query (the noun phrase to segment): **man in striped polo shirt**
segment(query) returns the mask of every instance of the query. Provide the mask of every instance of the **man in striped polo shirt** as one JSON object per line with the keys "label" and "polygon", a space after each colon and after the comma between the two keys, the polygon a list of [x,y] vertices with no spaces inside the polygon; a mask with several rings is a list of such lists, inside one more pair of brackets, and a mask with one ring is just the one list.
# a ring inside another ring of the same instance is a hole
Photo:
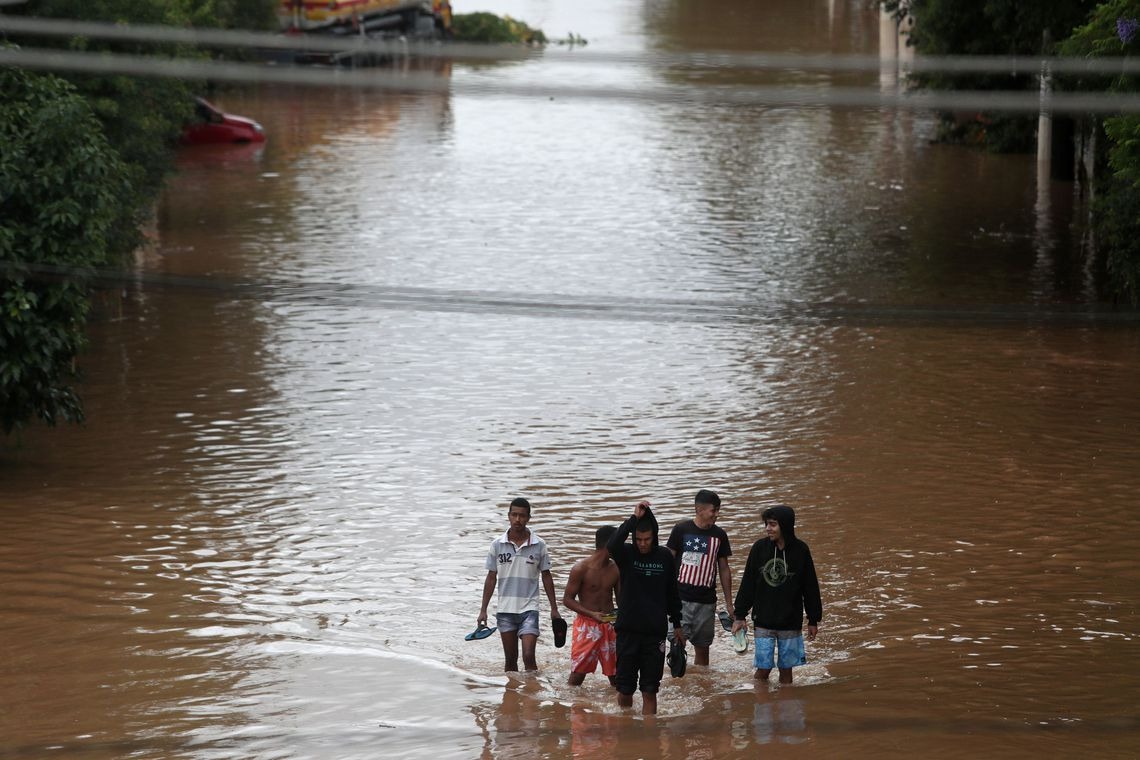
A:
{"label": "man in striped polo shirt", "polygon": [[485,563],[487,572],[477,624],[486,624],[490,599],[497,586],[498,594],[496,621],[505,656],[505,671],[518,671],[518,642],[522,642],[524,668],[529,671],[538,670],[535,655],[539,628],[539,578],[549,601],[552,620],[560,619],[551,572],[551,563],[545,542],[526,527],[531,515],[531,504],[521,496],[511,502],[508,512],[510,527],[501,537],[492,542]]}
{"label": "man in striped polo shirt", "polygon": [[732,609],[732,581],[728,558],[732,554],[727,533],[715,524],[720,512],[720,498],[714,491],[701,489],[695,497],[695,518],[674,525],[666,545],[677,560],[679,589],[682,602],[683,627],[686,638],[693,643],[695,652],[694,664],[707,666],[709,662],[709,649],[714,637],[716,614],[716,586],[718,578],[724,595],[726,611]]}

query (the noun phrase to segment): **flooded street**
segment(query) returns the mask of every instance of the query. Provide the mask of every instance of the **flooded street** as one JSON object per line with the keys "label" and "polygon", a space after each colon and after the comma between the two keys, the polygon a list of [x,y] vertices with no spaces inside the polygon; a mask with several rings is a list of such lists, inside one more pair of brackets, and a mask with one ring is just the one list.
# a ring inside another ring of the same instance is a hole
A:
{"label": "flooded street", "polygon": [[[931,113],[466,94],[465,85],[604,86],[802,84],[880,87],[880,73],[685,71],[651,62],[589,66],[553,47],[548,58],[497,64],[456,63],[446,72],[457,92],[399,94],[277,85],[218,95],[224,109],[259,120],[270,137],[264,146],[187,150],[159,207],[156,248],[94,323],[85,369],[86,426],[29,432],[0,448],[0,756],[23,758],[655,758],[1052,756],[1135,757],[1140,726],[1140,526],[1135,515],[1140,484],[1140,335],[1136,323],[1086,311],[1093,285],[1078,261],[1072,184],[1052,183],[1043,212],[1032,156],[997,156],[934,143]],[[487,546],[507,528],[506,503],[522,494],[536,506],[530,527],[549,543],[559,596],[572,563],[591,551],[597,526],[617,523],[646,497],[665,527],[689,516],[699,487],[719,491],[737,580],[767,505],[791,504],[822,579],[824,620],[792,688],[753,687],[751,665],[719,630],[709,666],[663,682],[656,719],[622,712],[600,673],[568,687],[569,648],[554,649],[544,599],[538,675],[504,677],[499,640],[464,642],[478,613]],[[858,0],[654,2],[493,0],[480,8],[517,17],[553,36],[584,35],[588,53],[726,50],[878,54],[879,14]]]}

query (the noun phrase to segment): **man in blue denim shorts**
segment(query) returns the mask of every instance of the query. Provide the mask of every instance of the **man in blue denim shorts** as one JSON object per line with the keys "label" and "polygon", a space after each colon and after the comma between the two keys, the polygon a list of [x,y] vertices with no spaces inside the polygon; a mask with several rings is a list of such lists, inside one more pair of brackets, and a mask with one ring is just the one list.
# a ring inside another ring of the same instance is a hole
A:
{"label": "man in blue denim shorts", "polygon": [[750,609],[755,629],[755,678],[767,681],[773,667],[778,667],[780,684],[792,684],[792,668],[806,664],[802,627],[805,614],[807,618],[808,641],[814,641],[822,615],[822,608],[819,584],[810,550],[807,544],[794,536],[795,513],[790,507],[780,505],[764,510],[762,516],[765,526],[766,537],[755,542],[751,548],[734,604],[733,634],[746,626],[746,617]]}
{"label": "man in blue denim shorts", "polygon": [[527,671],[538,670],[535,655],[539,628],[539,583],[540,579],[550,605],[552,620],[560,619],[551,572],[551,561],[544,541],[527,528],[531,512],[531,504],[521,496],[511,502],[508,512],[510,527],[501,537],[492,542],[485,561],[487,571],[477,623],[482,626],[486,623],[490,599],[497,586],[498,598],[496,621],[504,652],[506,671],[518,671],[519,641],[522,645],[524,666]]}

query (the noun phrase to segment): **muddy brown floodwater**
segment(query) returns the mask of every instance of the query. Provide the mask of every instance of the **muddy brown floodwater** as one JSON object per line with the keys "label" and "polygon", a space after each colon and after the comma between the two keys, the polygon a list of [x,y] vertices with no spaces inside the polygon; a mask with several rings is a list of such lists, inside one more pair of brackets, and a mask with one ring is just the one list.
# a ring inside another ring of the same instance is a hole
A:
{"label": "muddy brown floodwater", "polygon": [[[931,114],[868,109],[802,109],[442,93],[398,94],[277,86],[220,94],[219,103],[266,125],[265,146],[187,151],[160,205],[157,246],[93,326],[83,391],[90,419],[84,427],[30,431],[0,456],[0,754],[6,757],[151,758],[753,757],[775,751],[786,757],[1135,757],[1140,717],[1139,523],[1140,337],[1134,322],[1087,316],[1088,275],[1071,260],[1074,188],[1050,184],[1044,218],[1030,156],[995,156],[934,144]],[[738,576],[766,504],[790,503],[822,577],[825,619],[792,688],[754,688],[749,664],[719,631],[710,666],[664,682],[656,719],[621,713],[600,676],[568,688],[568,651],[539,640],[540,675],[504,678],[498,639],[471,642],[489,541],[506,528],[505,503],[521,493],[536,504],[531,527],[550,543],[559,588],[601,524],[618,522],[638,499],[650,498],[665,526],[688,515],[698,487],[719,490]],[[517,2],[488,4],[558,36],[572,31],[590,40],[589,51],[742,50],[876,53],[879,17],[862,2]],[[596,84],[784,82],[878,86],[878,74],[675,72],[645,62],[595,68],[551,57],[504,65],[453,65],[451,82]]]}

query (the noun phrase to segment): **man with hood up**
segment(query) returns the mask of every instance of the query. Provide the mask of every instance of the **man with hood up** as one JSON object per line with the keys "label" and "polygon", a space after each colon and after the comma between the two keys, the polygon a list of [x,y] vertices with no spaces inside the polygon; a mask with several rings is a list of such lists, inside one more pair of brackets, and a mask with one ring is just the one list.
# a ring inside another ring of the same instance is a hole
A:
{"label": "man with hood up", "polygon": [[[657,709],[657,694],[664,669],[668,623],[672,622],[675,638],[683,645],[684,635],[681,625],[681,603],[677,583],[677,575],[672,552],[658,544],[658,524],[651,511],[649,501],[642,501],[635,508],[633,515],[625,521],[607,543],[607,550],[620,571],[620,592],[616,624],[617,670],[614,680],[620,707],[631,707],[634,690],[640,689],[643,701],[642,714],[655,714]],[[635,537],[632,545],[625,542],[631,531]]]}
{"label": "man with hood up", "polygon": [[[766,681],[775,665],[779,668],[779,683],[792,684],[792,667],[806,665],[802,628],[805,614],[808,622],[808,640],[815,640],[822,615],[822,606],[819,584],[810,550],[807,544],[794,536],[795,512],[786,505],[778,505],[762,511],[766,537],[755,542],[751,548],[734,604],[734,634],[746,625],[746,616],[751,609],[755,632],[755,678]],[[774,657],[778,646],[778,660]]]}

